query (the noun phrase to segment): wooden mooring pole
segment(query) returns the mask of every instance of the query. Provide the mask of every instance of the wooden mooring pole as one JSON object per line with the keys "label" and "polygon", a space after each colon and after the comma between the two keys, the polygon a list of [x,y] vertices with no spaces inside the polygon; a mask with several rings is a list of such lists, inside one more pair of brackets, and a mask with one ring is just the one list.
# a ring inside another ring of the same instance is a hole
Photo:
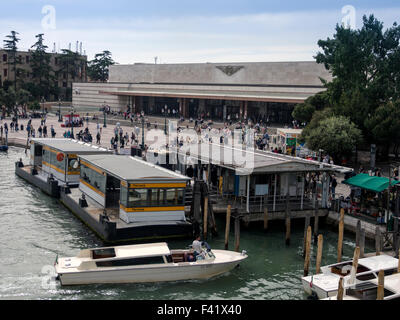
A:
{"label": "wooden mooring pole", "polygon": [[360,246],[360,242],[361,230],[361,221],[359,220],[357,221],[356,234],[356,246]]}
{"label": "wooden mooring pole", "polygon": [[375,233],[375,242],[376,254],[377,256],[380,255],[381,249],[381,230],[379,226],[376,226]]}
{"label": "wooden mooring pole", "polygon": [[316,268],[316,274],[320,273],[321,262],[322,258],[323,244],[323,235],[321,234],[319,235],[318,236],[318,247],[317,251]]}
{"label": "wooden mooring pole", "polygon": [[265,205],[264,210],[264,230],[267,230],[268,226],[268,209]]}
{"label": "wooden mooring pole", "polygon": [[231,209],[231,205],[228,205],[226,215],[226,220],[225,237],[225,250],[228,250],[229,242],[230,225]]}
{"label": "wooden mooring pole", "polygon": [[337,296],[337,300],[343,300],[344,291],[343,284],[343,278],[342,276],[339,280],[338,291]]}
{"label": "wooden mooring pole", "polygon": [[207,235],[208,217],[208,197],[205,197],[204,200],[204,204],[203,221],[203,234],[204,240],[207,240]]}
{"label": "wooden mooring pole", "polygon": [[307,232],[308,228],[310,225],[310,216],[306,216],[305,219],[304,235],[303,242],[303,255],[302,255],[304,259],[306,252],[306,248]]}
{"label": "wooden mooring pole", "polygon": [[360,246],[360,258],[364,258],[365,252],[365,230],[363,227],[360,232],[360,243],[359,248]]}
{"label": "wooden mooring pole", "polygon": [[240,240],[240,219],[239,217],[235,217],[235,249],[236,252],[239,252]]}
{"label": "wooden mooring pole", "polygon": [[312,233],[311,226],[309,226],[307,230],[306,241],[306,251],[304,265],[304,276],[307,276],[309,271],[310,255],[311,243],[311,239]]}
{"label": "wooden mooring pole", "polygon": [[398,264],[397,273],[400,273],[400,248],[398,253],[399,255]]}
{"label": "wooden mooring pole", "polygon": [[342,208],[340,212],[339,228],[338,237],[337,257],[337,262],[341,262],[342,256],[343,243],[344,227],[344,209]]}
{"label": "wooden mooring pole", "polygon": [[384,296],[384,270],[380,270],[378,274],[378,281],[377,296],[377,300],[383,300]]}
{"label": "wooden mooring pole", "polygon": [[315,196],[315,203],[314,220],[314,243],[317,242],[319,223],[319,215],[318,200],[317,193]]}
{"label": "wooden mooring pole", "polygon": [[286,232],[285,241],[286,245],[290,245],[290,241],[291,225],[290,213],[289,200],[289,196],[287,193],[286,198],[286,220],[285,218]]}
{"label": "wooden mooring pole", "polygon": [[358,265],[358,261],[360,254],[360,248],[357,246],[354,251],[352,266],[350,279],[350,283],[354,283],[357,271]]}

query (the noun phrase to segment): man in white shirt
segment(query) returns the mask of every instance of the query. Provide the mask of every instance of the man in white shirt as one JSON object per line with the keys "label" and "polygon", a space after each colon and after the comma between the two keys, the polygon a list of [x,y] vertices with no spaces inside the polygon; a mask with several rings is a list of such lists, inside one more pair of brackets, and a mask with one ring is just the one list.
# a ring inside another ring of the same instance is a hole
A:
{"label": "man in white shirt", "polygon": [[196,259],[197,255],[200,255],[202,251],[202,242],[199,240],[201,239],[200,234],[199,237],[198,235],[194,241],[193,240],[192,247],[194,251],[194,256]]}

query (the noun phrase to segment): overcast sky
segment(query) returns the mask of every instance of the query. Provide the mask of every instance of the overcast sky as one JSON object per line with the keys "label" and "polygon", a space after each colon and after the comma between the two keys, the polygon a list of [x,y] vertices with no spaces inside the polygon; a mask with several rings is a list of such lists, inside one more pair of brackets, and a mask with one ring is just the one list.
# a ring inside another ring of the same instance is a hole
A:
{"label": "overcast sky", "polygon": [[2,0],[0,15],[0,37],[2,41],[11,30],[19,31],[21,40],[19,44],[20,49],[28,50],[35,41],[35,34],[43,33],[50,52],[56,43],[57,50],[70,47],[75,50],[77,41],[81,42],[90,60],[97,53],[107,50],[111,51],[114,60],[119,63],[154,62],[156,56],[159,63],[293,61],[311,61],[318,50],[317,41],[332,36],[337,23],[341,24],[343,20],[352,21],[352,11],[342,10],[346,5],[354,7],[355,19],[353,25],[360,28],[363,14],[373,14],[389,28],[396,21],[400,23],[400,0],[369,0],[347,1],[325,0],[285,0],[278,1],[258,0],[116,0],[44,0],[18,0],[8,1]]}

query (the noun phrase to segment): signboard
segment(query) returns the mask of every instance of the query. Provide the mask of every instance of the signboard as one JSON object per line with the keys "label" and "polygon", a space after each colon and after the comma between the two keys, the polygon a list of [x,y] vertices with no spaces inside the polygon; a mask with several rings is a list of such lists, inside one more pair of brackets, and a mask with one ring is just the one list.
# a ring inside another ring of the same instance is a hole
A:
{"label": "signboard", "polygon": [[259,185],[255,185],[255,195],[258,196],[268,195],[269,187],[269,185],[267,184],[257,184]]}

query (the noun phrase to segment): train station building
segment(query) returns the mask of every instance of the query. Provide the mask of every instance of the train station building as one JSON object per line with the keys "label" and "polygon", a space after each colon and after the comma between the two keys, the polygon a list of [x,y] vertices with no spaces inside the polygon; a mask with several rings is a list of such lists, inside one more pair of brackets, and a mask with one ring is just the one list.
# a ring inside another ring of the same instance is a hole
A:
{"label": "train station building", "polygon": [[105,104],[118,111],[126,111],[128,107],[135,112],[144,111],[146,115],[163,116],[165,111],[170,116],[180,114],[186,118],[202,116],[207,119],[212,119],[216,121],[232,120],[250,118],[256,121],[262,120],[269,123],[284,124],[290,124],[292,120],[291,114],[295,105],[302,102],[309,97],[321,91],[325,90],[320,78],[330,81],[332,77],[325,67],[313,61],[297,62],[211,63],[187,64],[146,64],[138,63],[130,65],[114,65],[110,67],[108,83],[74,83],[73,90],[73,106],[78,110],[82,108],[100,108]]}

